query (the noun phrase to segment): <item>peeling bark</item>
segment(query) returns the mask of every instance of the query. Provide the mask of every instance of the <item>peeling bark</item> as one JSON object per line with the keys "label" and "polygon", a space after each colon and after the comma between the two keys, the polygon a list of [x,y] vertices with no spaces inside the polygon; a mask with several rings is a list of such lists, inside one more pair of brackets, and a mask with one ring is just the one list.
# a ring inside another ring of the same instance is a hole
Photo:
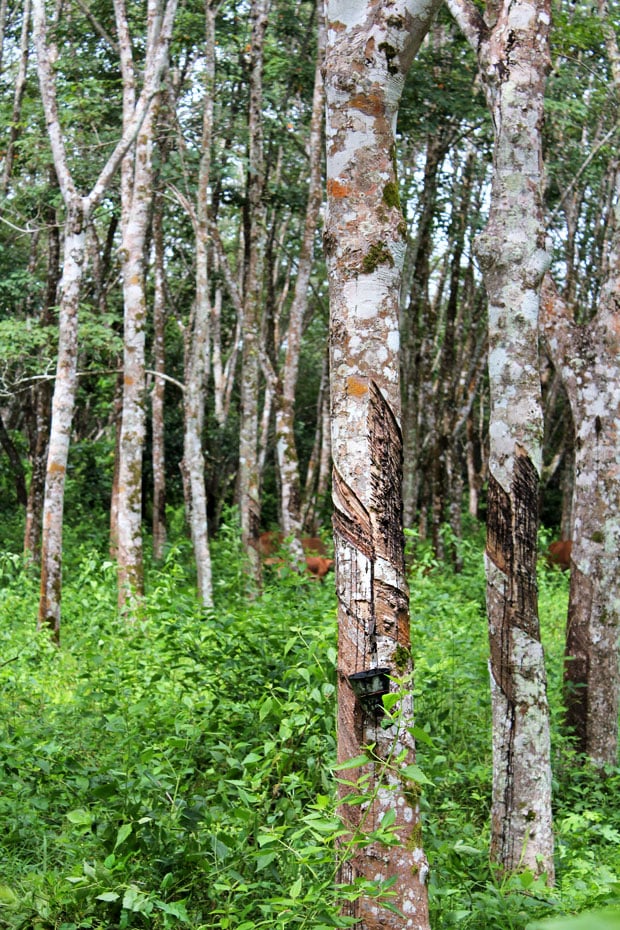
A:
{"label": "peeling bark", "polygon": [[[391,849],[376,843],[353,849],[351,858],[341,864],[339,878],[346,884],[360,877],[372,881],[394,878],[395,903],[405,919],[381,909],[370,896],[362,896],[343,909],[361,930],[384,928],[427,928],[426,860],[421,845],[417,793],[398,767],[414,760],[414,745],[410,732],[413,710],[411,692],[403,692],[397,706],[398,724],[383,728],[376,713],[355,696],[349,676],[378,667],[389,668],[394,676],[408,679],[412,672],[409,642],[409,602],[404,570],[402,510],[402,437],[400,428],[399,303],[405,232],[395,173],[395,126],[404,77],[437,7],[434,3],[396,2],[388,6],[327,0],[326,11],[328,36],[325,66],[327,105],[327,212],[324,239],[330,287],[330,376],[331,382],[334,526],[339,634],[338,665],[338,758],[344,762],[372,744],[375,761],[361,767],[360,776],[368,775],[377,789],[366,804],[341,807],[341,817],[352,833],[375,830],[388,810],[396,812],[395,830],[401,842]],[[352,788],[340,786],[343,803]],[[392,768],[387,761],[397,757],[401,761]]]}

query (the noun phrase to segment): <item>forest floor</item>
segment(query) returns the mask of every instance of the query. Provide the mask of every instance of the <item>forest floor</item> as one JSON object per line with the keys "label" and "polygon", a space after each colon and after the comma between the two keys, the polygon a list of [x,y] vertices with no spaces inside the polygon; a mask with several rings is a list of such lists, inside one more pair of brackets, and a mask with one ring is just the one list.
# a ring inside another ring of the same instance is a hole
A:
{"label": "forest floor", "polygon": [[[116,615],[115,566],[97,549],[73,539],[66,554],[61,647],[54,647],[45,633],[36,634],[37,578],[14,553],[0,551],[0,928],[51,930],[190,927],[196,930],[316,930],[349,925],[338,913],[334,874],[334,841],[339,829],[334,800],[336,624],[332,575],[324,585],[286,572],[269,578],[260,599],[248,601],[236,528],[224,526],[213,546],[216,609],[204,613],[196,606],[188,541],[172,546],[163,564],[149,568],[148,591],[138,620],[131,624]],[[459,575],[438,565],[420,547],[410,578],[419,766],[425,775],[421,799],[433,930],[538,929],[618,930],[620,894],[620,769],[602,778],[579,764],[561,730],[561,674],[567,577],[540,564],[540,614],[548,668],[553,746],[557,885],[552,890],[530,873],[503,879],[492,870],[487,856],[491,775],[489,701],[481,539],[478,533],[460,543],[465,568]],[[389,906],[389,889],[375,889]]]}

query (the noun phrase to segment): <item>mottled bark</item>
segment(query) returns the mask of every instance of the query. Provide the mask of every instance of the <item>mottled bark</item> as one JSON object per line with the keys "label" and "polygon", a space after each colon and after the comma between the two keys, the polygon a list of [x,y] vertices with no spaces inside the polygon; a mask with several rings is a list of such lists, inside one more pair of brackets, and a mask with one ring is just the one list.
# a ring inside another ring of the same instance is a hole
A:
{"label": "mottled bark", "polygon": [[65,483],[76,387],[78,319],[78,311],[85,252],[85,236],[83,212],[78,209],[68,213],[65,224],[65,239],[62,277],[59,286],[59,337],[56,374],[52,404],[52,416],[47,463],[43,515],[41,561],[41,582],[38,627],[48,626],[57,640],[59,639],[62,574],[62,532]]}
{"label": "mottled bark", "polygon": [[152,118],[149,114],[144,123],[136,145],[135,162],[135,181],[129,202],[123,197],[122,218],[123,231],[121,257],[123,284],[124,316],[123,398],[119,455],[117,530],[118,599],[119,608],[124,608],[127,602],[143,593],[142,512],[142,458],[146,427],[145,392],[145,332],[147,312],[145,286],[145,242],[149,218],[151,168]]}
{"label": "mottled bark", "polygon": [[196,565],[198,595],[203,606],[209,607],[213,605],[210,553],[209,549],[203,441],[205,410],[205,393],[209,368],[210,321],[211,317],[208,242],[208,195],[210,174],[215,72],[215,10],[206,2],[205,7],[206,35],[202,141],[196,206],[192,213],[196,245],[196,289],[190,322],[186,333],[184,415],[184,451],[183,468],[187,515],[193,544]]}
{"label": "mottled bark", "polygon": [[548,0],[501,2],[494,8],[492,21],[487,25],[477,8],[465,0],[449,0],[449,6],[476,52],[495,131],[492,195],[488,224],[476,243],[489,301],[490,452],[486,558],[493,730],[493,783],[491,856],[507,872],[529,867],[535,874],[545,872],[550,883],[554,880],[549,723],[544,660],[539,633],[536,574],[538,489],[542,460],[542,412],[538,357],[538,318],[542,278],[549,263],[541,198],[543,97],[549,62],[548,35],[551,9]]}
{"label": "mottled bark", "polygon": [[263,277],[265,214],[263,195],[265,181],[264,168],[262,112],[264,38],[267,26],[269,0],[252,0],[250,14],[251,24],[248,129],[249,133],[248,154],[249,169],[247,174],[244,216],[243,347],[242,345],[240,432],[238,489],[243,547],[249,563],[249,575],[254,585],[260,585],[261,577],[260,561],[256,547],[260,525],[260,475],[258,457],[260,362],[260,324]]}
{"label": "mottled bark", "polygon": [[[124,609],[130,601],[143,594],[142,489],[142,463],[146,425],[145,342],[147,314],[145,270],[145,251],[153,198],[153,139],[159,97],[155,95],[136,138],[134,149],[124,156],[121,177],[121,215],[122,243],[120,252],[123,289],[124,315],[123,397],[118,484],[118,547],[117,556],[119,608]],[[161,74],[166,67],[171,28],[171,2],[165,12],[163,0],[149,0],[147,7],[145,81],[158,89],[153,77],[155,73]],[[123,124],[126,132],[136,108],[136,71],[124,0],[114,0],[123,82]]]}
{"label": "mottled bark", "polygon": [[41,593],[38,624],[50,627],[58,640],[59,635],[62,577],[62,527],[65,481],[76,386],[78,310],[86,253],[85,229],[93,210],[105,193],[123,157],[134,140],[149,109],[152,98],[157,89],[166,59],[170,31],[176,7],[176,0],[168,0],[162,37],[146,71],[142,91],[134,106],[130,119],[125,122],[121,138],[100,172],[88,195],[80,195],[69,168],[59,115],[53,61],[57,60],[58,50],[48,40],[44,0],[32,0],[33,33],[37,55],[37,66],[41,96],[57,179],[66,210],[64,256],[62,277],[59,289],[59,347],[52,409],[43,516],[41,560]]}
{"label": "mottled bark", "polygon": [[571,570],[564,679],[567,722],[575,735],[577,748],[588,755],[597,765],[616,764],[618,741],[618,696],[620,684],[618,669],[618,631],[620,620],[620,438],[617,433],[620,420],[620,308],[618,297],[620,235],[616,234],[614,259],[617,272],[604,286],[598,312],[590,324],[576,325],[568,308],[548,276],[545,283],[542,324],[545,344],[568,395],[575,430]]}
{"label": "mottled bark", "polygon": [[[406,237],[395,170],[395,126],[404,77],[437,7],[432,3],[396,2],[388,6],[327,0],[327,44],[325,70],[327,105],[327,211],[324,240],[330,288],[333,490],[339,637],[338,664],[338,757],[343,762],[372,744],[375,761],[360,768],[378,788],[365,805],[341,807],[341,816],[351,832],[376,830],[388,811],[394,812],[399,845],[388,849],[376,841],[363,848],[356,847],[340,867],[340,880],[347,884],[360,877],[372,881],[395,879],[393,903],[404,913],[404,919],[381,909],[371,897],[363,895],[344,908],[361,930],[380,928],[427,928],[426,861],[421,845],[417,790],[400,767],[415,758],[411,729],[413,708],[410,690],[403,693],[397,705],[398,724],[381,728],[375,711],[355,696],[349,676],[378,667],[388,668],[395,677],[410,677],[409,610],[405,576],[402,516],[402,437],[400,429],[399,296]],[[352,788],[340,786],[342,801]],[[390,767],[388,759],[400,760]]]}
{"label": "mottled bark", "polygon": [[309,180],[308,197],[293,297],[286,336],[286,351],[279,381],[280,390],[276,393],[275,406],[276,451],[280,482],[280,501],[281,527],[285,537],[292,537],[298,542],[293,554],[301,561],[303,554],[298,540],[302,531],[302,506],[299,464],[294,432],[295,400],[303,326],[307,311],[310,276],[313,262],[313,247],[322,199],[322,177],[321,173],[324,101],[325,96],[321,71],[323,63],[324,43],[324,27],[322,13],[319,9],[319,38],[310,129],[307,149],[309,161]]}
{"label": "mottled bark", "polygon": [[165,438],[164,419],[165,393],[165,342],[166,308],[163,231],[162,226],[162,203],[159,197],[155,205],[153,220],[154,278],[153,317],[153,365],[155,373],[151,395],[152,451],[153,485],[153,514],[152,521],[153,555],[156,560],[163,559],[166,541],[166,512]]}

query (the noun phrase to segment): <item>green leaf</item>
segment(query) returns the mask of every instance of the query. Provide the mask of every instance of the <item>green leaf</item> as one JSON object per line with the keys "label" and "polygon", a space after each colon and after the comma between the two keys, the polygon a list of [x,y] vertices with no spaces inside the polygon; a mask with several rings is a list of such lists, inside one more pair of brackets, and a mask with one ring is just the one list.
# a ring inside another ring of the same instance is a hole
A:
{"label": "green leaf", "polygon": [[277,853],[274,851],[269,851],[265,853],[258,856],[256,860],[257,866],[256,864],[257,872],[265,868],[277,857]]}
{"label": "green leaf", "polygon": [[409,764],[402,769],[402,775],[407,778],[409,778],[419,784],[424,784],[433,785],[434,783],[426,777],[420,768],[417,764]]}
{"label": "green leaf", "polygon": [[133,827],[131,823],[126,823],[121,826],[118,831],[116,840],[114,848],[115,849],[125,841],[133,831]]}
{"label": "green leaf", "polygon": [[15,906],[18,902],[18,898],[10,887],[6,885],[0,885],[0,907],[10,907]]}
{"label": "green leaf", "polygon": [[96,896],[96,900],[100,900],[106,902],[113,902],[117,901],[120,897],[118,893],[109,891],[111,892],[104,892]]}
{"label": "green leaf", "polygon": [[372,761],[366,754],[362,754],[337,765],[333,767],[333,771],[342,771],[359,767],[367,764]]}
{"label": "green leaf", "polygon": [[417,742],[422,742],[430,747],[434,748],[434,743],[431,737],[425,730],[420,727],[415,726],[410,728],[409,727],[409,731],[414,738]]}
{"label": "green leaf", "polygon": [[299,896],[301,891],[302,885],[302,878],[300,875],[297,880],[293,884],[290,889],[289,893],[291,898],[295,901]]}
{"label": "green leaf", "polygon": [[84,809],[75,809],[75,810],[67,812],[66,817],[72,824],[90,826],[94,819],[92,814],[88,811]]}
{"label": "green leaf", "polygon": [[153,907],[153,904],[146,895],[141,892],[134,886],[129,886],[124,893],[122,904],[123,909],[138,913],[142,913],[149,914]]}
{"label": "green leaf", "polygon": [[259,710],[259,720],[262,721],[268,716],[272,709],[273,705],[273,700],[271,697],[267,697],[262,703]]}
{"label": "green leaf", "polygon": [[381,820],[380,827],[382,829],[387,829],[392,826],[395,822],[396,818],[396,813],[394,809],[390,808],[383,816]]}

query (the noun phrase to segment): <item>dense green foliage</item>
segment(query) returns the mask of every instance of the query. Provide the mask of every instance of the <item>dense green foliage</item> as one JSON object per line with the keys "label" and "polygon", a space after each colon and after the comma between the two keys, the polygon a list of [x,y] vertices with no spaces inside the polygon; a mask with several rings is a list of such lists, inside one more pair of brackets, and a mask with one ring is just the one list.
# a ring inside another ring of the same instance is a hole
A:
{"label": "dense green foliage", "polygon": [[[115,612],[115,568],[93,547],[73,541],[67,558],[62,649],[34,631],[35,579],[16,556],[5,551],[1,558],[0,686],[2,693],[0,776],[0,927],[69,930],[88,928],[296,928],[311,930],[348,925],[337,915],[333,844],[339,830],[334,808],[335,773],[335,606],[332,585],[303,580],[293,573],[272,578],[259,601],[248,602],[242,597],[243,568],[235,523],[229,517],[214,545],[217,608],[206,616],[196,607],[187,542],[171,547],[165,564],[153,569],[141,621],[129,626]],[[620,867],[619,772],[611,772],[604,781],[572,765],[570,746],[558,734],[563,618],[566,601],[566,578],[541,567],[541,610],[553,708],[558,884],[552,891],[529,873],[502,881],[489,867],[487,854],[491,759],[481,539],[474,533],[462,545],[466,568],[460,576],[438,567],[419,545],[412,571],[412,637],[416,662],[417,729],[425,845],[431,866],[431,916],[433,928],[534,928],[536,920],[618,902]]]}

